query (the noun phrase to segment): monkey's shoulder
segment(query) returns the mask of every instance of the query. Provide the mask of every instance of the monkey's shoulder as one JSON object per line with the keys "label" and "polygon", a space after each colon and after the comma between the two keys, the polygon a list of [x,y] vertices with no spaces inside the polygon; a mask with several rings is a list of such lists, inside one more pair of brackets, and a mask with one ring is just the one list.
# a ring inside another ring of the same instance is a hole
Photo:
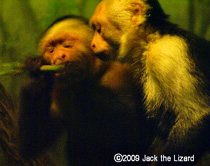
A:
{"label": "monkey's shoulder", "polygon": [[146,63],[147,66],[152,68],[157,67],[167,68],[171,66],[172,67],[176,67],[177,64],[180,64],[180,62],[184,62],[188,55],[188,47],[186,41],[181,37],[179,36],[166,35],[162,36],[159,37],[154,40],[151,40],[148,45],[146,50],[143,54],[143,57],[145,57]]}
{"label": "monkey's shoulder", "polygon": [[176,52],[177,54],[181,53],[177,51],[185,51],[187,48],[187,43],[185,39],[183,37],[179,36],[172,35],[168,34],[164,35],[160,35],[156,34],[158,35],[154,35],[152,39],[150,41],[148,45],[148,50],[150,53],[151,54],[166,54],[170,55],[172,53]]}

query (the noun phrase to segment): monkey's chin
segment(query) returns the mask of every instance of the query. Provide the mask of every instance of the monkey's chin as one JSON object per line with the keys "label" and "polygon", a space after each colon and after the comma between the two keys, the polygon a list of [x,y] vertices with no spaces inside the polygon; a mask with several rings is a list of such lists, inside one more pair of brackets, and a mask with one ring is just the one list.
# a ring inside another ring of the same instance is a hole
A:
{"label": "monkey's chin", "polygon": [[99,53],[94,55],[96,56],[100,59],[104,61],[107,61],[114,60],[113,56],[110,55],[112,54],[109,54],[108,50],[107,52]]}
{"label": "monkey's chin", "polygon": [[55,77],[60,77],[61,74],[59,73],[55,73]]}

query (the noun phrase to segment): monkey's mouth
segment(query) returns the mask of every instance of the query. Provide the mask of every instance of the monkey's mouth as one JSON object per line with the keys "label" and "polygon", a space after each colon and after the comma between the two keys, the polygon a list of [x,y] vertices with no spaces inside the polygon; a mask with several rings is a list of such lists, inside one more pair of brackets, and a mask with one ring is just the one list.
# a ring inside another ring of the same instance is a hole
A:
{"label": "monkey's mouth", "polygon": [[43,72],[47,72],[54,73],[55,76],[58,77],[60,76],[60,72],[64,69],[65,65],[64,64],[61,64],[57,65],[45,65],[41,66],[40,70]]}
{"label": "monkey's mouth", "polygon": [[65,62],[65,61],[58,59],[51,65],[58,65],[66,63]]}

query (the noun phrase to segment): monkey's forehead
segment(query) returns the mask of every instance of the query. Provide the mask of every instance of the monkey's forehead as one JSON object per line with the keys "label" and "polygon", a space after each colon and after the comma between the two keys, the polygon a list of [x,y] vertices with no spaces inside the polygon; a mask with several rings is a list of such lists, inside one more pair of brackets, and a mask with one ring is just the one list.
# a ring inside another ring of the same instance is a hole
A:
{"label": "monkey's forehead", "polygon": [[72,33],[81,33],[86,32],[87,34],[87,32],[91,33],[92,31],[89,26],[88,26],[81,22],[77,20],[65,20],[57,23],[47,30],[44,36],[45,37],[49,37],[53,36],[62,32],[63,33],[67,32]]}
{"label": "monkey's forehead", "polygon": [[109,12],[109,6],[106,1],[103,1],[99,3],[94,12],[94,13],[90,19],[89,23],[92,27],[92,24],[96,24],[100,22],[101,24],[102,20],[106,20],[107,18],[107,12]]}
{"label": "monkey's forehead", "polygon": [[[119,9],[117,8],[121,8],[120,9],[127,4],[129,0],[102,0],[97,6],[95,10],[93,15],[90,20],[90,24],[94,22],[98,22],[97,21],[99,18],[99,21],[102,16],[106,17],[110,17],[108,16],[113,15],[113,11],[118,11]],[[122,12],[121,10],[120,13]]]}
{"label": "monkey's forehead", "polygon": [[77,34],[68,32],[62,32],[58,33],[53,36],[47,37],[43,39],[43,42],[45,42],[45,46],[47,44],[57,43],[60,43],[67,40],[69,41],[82,40]]}

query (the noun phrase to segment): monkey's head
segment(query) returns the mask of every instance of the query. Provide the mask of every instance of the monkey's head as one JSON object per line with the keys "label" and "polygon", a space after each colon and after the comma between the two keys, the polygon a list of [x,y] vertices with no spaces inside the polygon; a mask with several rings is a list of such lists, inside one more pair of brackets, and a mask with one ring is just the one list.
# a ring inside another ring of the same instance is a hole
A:
{"label": "monkey's head", "polygon": [[90,47],[91,40],[93,36],[93,32],[91,28],[89,26],[87,22],[86,22],[82,19],[76,17],[72,17],[68,16],[63,18],[56,21],[45,31],[40,40],[38,46],[38,55],[42,57],[43,57],[47,64],[54,65],[62,64],[68,61],[76,61],[80,58],[85,56],[90,62],[92,62],[94,57],[92,51]]}
{"label": "monkey's head", "polygon": [[136,36],[132,35],[139,31],[139,29],[143,27],[142,25],[148,24],[148,22],[152,26],[158,25],[161,22],[167,18],[160,6],[157,0],[102,0],[97,6],[93,15],[90,20],[90,23],[94,31],[94,36],[91,45],[92,50],[97,54],[103,53],[113,59],[117,57],[119,49],[121,49],[123,42],[128,41],[129,36]]}

